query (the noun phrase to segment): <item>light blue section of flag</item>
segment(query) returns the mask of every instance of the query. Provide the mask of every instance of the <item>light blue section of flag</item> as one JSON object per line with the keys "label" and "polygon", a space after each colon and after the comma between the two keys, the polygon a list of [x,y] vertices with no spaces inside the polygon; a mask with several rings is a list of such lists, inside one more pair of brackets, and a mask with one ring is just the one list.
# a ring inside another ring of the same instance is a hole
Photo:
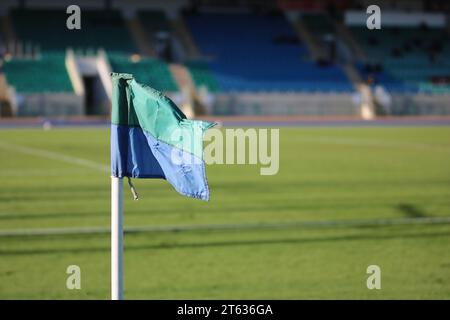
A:
{"label": "light blue section of flag", "polygon": [[204,161],[190,153],[174,147],[166,143],[159,141],[148,132],[138,127],[131,127],[124,125],[111,124],[111,169],[112,175],[118,177],[147,178],[162,178],[167,180],[180,193],[187,196],[209,201],[209,190],[206,178]]}

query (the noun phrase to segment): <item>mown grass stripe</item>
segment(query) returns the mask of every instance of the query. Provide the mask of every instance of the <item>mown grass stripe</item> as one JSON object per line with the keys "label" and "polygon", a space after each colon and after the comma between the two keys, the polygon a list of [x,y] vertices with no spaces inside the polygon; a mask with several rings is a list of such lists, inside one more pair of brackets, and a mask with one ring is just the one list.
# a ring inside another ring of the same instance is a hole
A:
{"label": "mown grass stripe", "polygon": [[0,142],[0,148],[29,155],[36,156],[49,159],[67,163],[70,164],[84,167],[104,172],[109,172],[110,170],[109,166],[104,165],[100,163],[82,158],[71,156],[66,155],[61,153],[34,148],[19,145]]}
{"label": "mown grass stripe", "polygon": [[[353,227],[372,227],[402,225],[420,225],[443,224],[450,224],[450,216],[442,217],[407,218],[391,219],[375,219],[320,221],[311,221],[279,223],[256,223],[234,224],[209,224],[187,225],[139,226],[141,227],[129,227],[124,229],[124,233],[164,233],[177,232],[200,231],[225,231],[261,229],[313,228]],[[40,236],[59,235],[98,234],[110,233],[110,228],[106,227],[82,227],[80,228],[44,228],[40,229],[36,228],[24,229],[0,230],[0,237]]]}

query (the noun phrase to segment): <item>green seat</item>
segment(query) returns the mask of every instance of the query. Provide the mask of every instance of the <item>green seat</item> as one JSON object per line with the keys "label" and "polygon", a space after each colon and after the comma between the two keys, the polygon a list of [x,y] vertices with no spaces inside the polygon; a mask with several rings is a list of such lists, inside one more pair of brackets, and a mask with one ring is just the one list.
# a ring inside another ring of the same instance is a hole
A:
{"label": "green seat", "polygon": [[73,88],[65,65],[64,55],[56,56],[51,57],[46,57],[44,56],[37,60],[22,60],[18,59],[5,62],[3,69],[7,80],[8,84],[14,86],[17,92],[26,93],[39,93],[50,92],[54,93],[59,92],[73,92]]}
{"label": "green seat", "polygon": [[307,27],[313,34],[318,35],[333,34],[335,28],[333,24],[330,20],[325,14],[319,13],[309,13],[302,15],[301,19]]}
{"label": "green seat", "polygon": [[220,91],[218,85],[207,63],[203,61],[189,61],[185,63],[185,65],[189,71],[196,87],[205,86],[209,91],[214,92]]}
{"label": "green seat", "polygon": [[119,11],[114,10],[104,11],[95,11],[83,10],[81,16],[81,30],[70,30],[66,28],[66,23],[67,15],[64,8],[60,9],[13,9],[11,14],[14,27],[19,39],[25,43],[32,43],[40,46],[42,51],[51,51],[64,52],[67,47],[87,49],[96,49],[103,48],[108,51],[112,52],[133,53],[137,53],[137,48],[128,29],[125,24]]}
{"label": "green seat", "polygon": [[139,11],[138,16],[140,20],[144,27],[148,32],[153,33],[160,31],[170,31],[170,24],[164,12],[159,10],[150,10],[146,11]]}
{"label": "green seat", "polygon": [[[416,86],[419,91],[424,91],[432,93],[449,93],[448,85],[436,85],[431,82],[431,77],[436,76],[450,76],[450,62],[448,58],[450,51],[450,44],[446,30],[442,28],[430,28],[427,30],[417,27],[405,27],[399,28],[385,27],[380,30],[369,30],[364,27],[351,27],[350,29],[354,37],[360,44],[372,61],[380,63],[384,66],[384,70],[393,78]],[[442,51],[439,56],[437,62],[431,62],[426,50],[421,47],[419,43],[429,43],[432,41],[437,41],[443,45]],[[402,55],[397,57],[392,55],[392,49],[400,49]],[[371,44],[371,40],[377,41],[376,45]]]}
{"label": "green seat", "polygon": [[143,84],[148,85],[157,90],[167,92],[178,91],[178,88],[168,67],[167,63],[156,59],[145,58],[135,62],[131,61],[128,56],[116,54],[110,54],[108,57],[112,70],[119,73],[131,73],[137,81]]}

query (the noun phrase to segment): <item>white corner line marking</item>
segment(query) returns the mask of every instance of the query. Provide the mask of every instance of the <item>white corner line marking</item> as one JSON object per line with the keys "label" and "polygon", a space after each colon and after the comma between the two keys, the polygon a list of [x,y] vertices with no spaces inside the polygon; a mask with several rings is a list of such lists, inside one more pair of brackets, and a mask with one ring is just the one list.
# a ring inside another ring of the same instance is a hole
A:
{"label": "white corner line marking", "polygon": [[69,156],[64,154],[51,151],[18,145],[0,142],[0,148],[34,156],[45,158],[83,167],[93,169],[97,171],[105,172],[109,172],[109,167],[100,163],[94,161],[72,156]]}

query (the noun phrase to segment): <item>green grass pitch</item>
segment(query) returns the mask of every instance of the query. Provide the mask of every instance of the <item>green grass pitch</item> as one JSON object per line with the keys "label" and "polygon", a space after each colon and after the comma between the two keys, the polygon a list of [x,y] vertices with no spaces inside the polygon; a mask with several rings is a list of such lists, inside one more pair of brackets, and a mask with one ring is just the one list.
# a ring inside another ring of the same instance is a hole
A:
{"label": "green grass pitch", "polygon": [[[125,234],[124,281],[126,298],[223,299],[289,299],[318,298],[331,299],[450,298],[450,224],[364,227],[292,228]],[[296,128],[280,130],[280,172],[274,176],[259,176],[259,166],[212,165],[207,168],[212,200],[208,203],[179,196],[167,182],[159,180],[135,180],[141,199],[134,202],[128,188],[124,183],[125,226],[189,225],[208,224],[285,223],[307,221],[338,221],[357,219],[385,219],[450,216],[450,127],[408,127],[402,128]],[[43,228],[109,227],[110,178],[107,172],[52,157],[48,153],[85,159],[109,166],[109,131],[105,129],[0,130],[0,230]],[[109,299],[110,259],[108,234],[0,237],[0,298],[83,299]],[[81,290],[67,290],[66,285],[66,267],[73,264],[81,266]],[[368,290],[366,268],[373,263],[381,267],[381,290]]]}

